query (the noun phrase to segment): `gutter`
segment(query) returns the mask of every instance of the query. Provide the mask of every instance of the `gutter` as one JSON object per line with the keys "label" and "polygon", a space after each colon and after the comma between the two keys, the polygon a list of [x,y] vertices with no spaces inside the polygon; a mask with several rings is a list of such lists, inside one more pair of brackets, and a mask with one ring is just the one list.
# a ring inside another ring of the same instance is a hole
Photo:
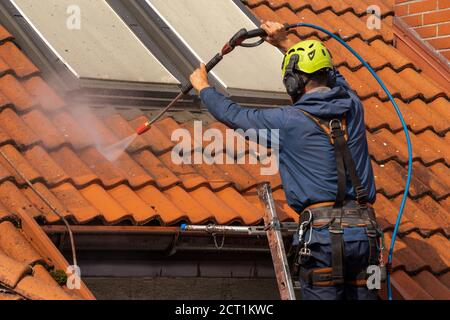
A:
{"label": "gutter", "polygon": [[[202,231],[183,231],[178,227],[152,226],[101,226],[75,225],[77,226],[70,226],[76,240],[77,251],[95,251],[99,250],[104,251],[124,250],[137,251],[153,251],[164,252],[170,256],[179,251],[238,252],[270,252],[266,235],[264,234],[252,234],[236,233],[232,234],[224,233],[210,233]],[[61,251],[69,249],[69,244],[66,237],[67,229],[61,225],[45,225],[41,226],[44,231],[53,242]]]}

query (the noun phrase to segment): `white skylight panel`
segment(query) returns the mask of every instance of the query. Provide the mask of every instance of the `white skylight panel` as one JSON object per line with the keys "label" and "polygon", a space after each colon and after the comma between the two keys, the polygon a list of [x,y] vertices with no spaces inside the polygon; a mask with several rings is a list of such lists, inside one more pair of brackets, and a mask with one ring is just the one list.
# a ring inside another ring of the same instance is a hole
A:
{"label": "white skylight panel", "polygon": [[50,49],[66,66],[77,78],[82,79],[154,84],[160,86],[173,86],[178,84],[178,80],[159,62],[104,0],[47,0],[43,1],[31,0],[11,0],[13,4],[34,30],[42,39]]}
{"label": "white skylight panel", "polygon": [[[181,42],[200,60],[206,62],[215,55],[230,38],[235,33],[242,28],[253,29],[257,27],[232,0],[146,0],[147,4],[157,13],[176,35]],[[257,48],[239,48],[225,57],[223,61],[216,67],[212,73],[221,84],[230,91],[237,90],[248,91],[285,92],[282,84],[280,67],[283,56],[280,51],[269,44],[265,43]]]}

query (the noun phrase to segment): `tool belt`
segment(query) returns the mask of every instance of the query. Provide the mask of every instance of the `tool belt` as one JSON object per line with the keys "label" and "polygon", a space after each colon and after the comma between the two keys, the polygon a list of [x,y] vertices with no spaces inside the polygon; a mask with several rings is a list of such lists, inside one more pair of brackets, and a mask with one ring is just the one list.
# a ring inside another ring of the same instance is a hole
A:
{"label": "tool belt", "polygon": [[[326,225],[338,224],[342,227],[370,227],[376,224],[376,219],[374,209],[370,207],[363,209],[358,207],[352,208],[319,207],[321,208],[307,209],[302,212],[310,211],[313,216],[312,223],[312,227],[322,227]],[[305,214],[302,214],[300,219],[301,223],[309,219]]]}
{"label": "tool belt", "polygon": [[[368,204],[368,195],[359,178],[353,158],[347,144],[347,139],[345,115],[338,119],[324,119],[318,118],[300,109],[308,117],[315,122],[327,135],[334,148],[338,180],[336,198],[333,204],[322,207],[315,205],[311,206],[302,212],[298,230],[299,244],[295,251],[293,273],[298,275],[307,283],[315,285],[332,286],[344,284],[366,285],[367,270],[362,270],[356,274],[345,277],[344,262],[344,243],[343,238],[344,228],[359,227],[364,227],[367,233],[370,252],[368,264],[384,267],[381,251],[384,247],[382,239],[382,234],[377,225],[374,209]],[[311,251],[308,247],[314,227],[324,227],[327,226],[330,233],[332,255],[332,266],[328,268],[321,268],[309,270],[299,269],[303,261],[311,255]],[[346,197],[347,175],[355,192],[357,207],[344,207]],[[303,238],[307,230],[311,228],[309,241]]]}
{"label": "tool belt", "polygon": [[305,282],[309,284],[321,286],[333,286],[343,284],[350,284],[360,286],[364,286],[368,277],[367,270],[361,270],[356,274],[345,277],[344,245],[343,236],[344,228],[360,227],[365,228],[369,244],[369,253],[368,265],[373,265],[380,266],[380,253],[383,246],[382,241],[382,233],[377,226],[374,209],[370,207],[363,209],[358,207],[352,208],[345,208],[323,207],[321,208],[307,209],[302,213],[300,221],[300,228],[303,226],[310,229],[311,234],[313,232],[312,227],[323,228],[327,227],[330,233],[332,266],[328,268],[320,268],[306,271],[300,268],[304,259],[308,258],[307,239],[301,239],[299,243],[294,261],[294,274],[299,274],[301,279]]}

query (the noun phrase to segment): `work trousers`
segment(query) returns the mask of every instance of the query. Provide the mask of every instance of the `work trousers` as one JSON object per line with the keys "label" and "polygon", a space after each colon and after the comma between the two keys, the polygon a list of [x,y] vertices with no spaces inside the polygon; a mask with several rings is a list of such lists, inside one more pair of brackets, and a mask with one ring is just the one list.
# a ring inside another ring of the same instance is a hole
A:
{"label": "work trousers", "polygon": [[[356,227],[358,228],[344,228],[343,242],[344,244],[343,248],[344,277],[347,279],[352,279],[363,270],[367,270],[369,263],[370,248],[366,228]],[[349,284],[345,284],[333,286],[319,286],[307,283],[302,279],[300,279],[301,291],[301,300],[377,300],[377,290],[369,290],[367,286],[358,286]],[[328,226],[321,228],[312,228],[311,240],[308,247],[311,251],[311,256],[302,262],[303,271],[307,271],[318,268],[332,267],[332,260],[331,241]],[[310,235],[311,229],[305,235],[305,239],[308,240]]]}

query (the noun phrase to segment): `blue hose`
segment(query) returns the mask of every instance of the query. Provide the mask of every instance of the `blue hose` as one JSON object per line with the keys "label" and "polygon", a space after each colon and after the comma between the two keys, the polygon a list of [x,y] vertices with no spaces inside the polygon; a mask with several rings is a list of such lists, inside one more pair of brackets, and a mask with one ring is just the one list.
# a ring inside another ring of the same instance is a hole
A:
{"label": "blue hose", "polygon": [[[393,97],[383,82],[369,64],[350,46],[342,39],[338,36],[327,30],[319,26],[307,23],[297,23],[299,24],[290,25],[289,28],[300,27],[309,27],[323,32],[336,40],[346,48],[365,66],[380,85],[387,95],[392,104],[393,105],[402,125],[406,138],[408,153],[408,170],[405,188],[392,236],[388,257],[388,266],[391,266],[392,262],[394,246],[405,205],[408,197],[412,173],[412,146],[411,141],[406,123],[400,110]],[[387,276],[388,299],[392,301],[392,291],[390,275],[388,271]]]}

